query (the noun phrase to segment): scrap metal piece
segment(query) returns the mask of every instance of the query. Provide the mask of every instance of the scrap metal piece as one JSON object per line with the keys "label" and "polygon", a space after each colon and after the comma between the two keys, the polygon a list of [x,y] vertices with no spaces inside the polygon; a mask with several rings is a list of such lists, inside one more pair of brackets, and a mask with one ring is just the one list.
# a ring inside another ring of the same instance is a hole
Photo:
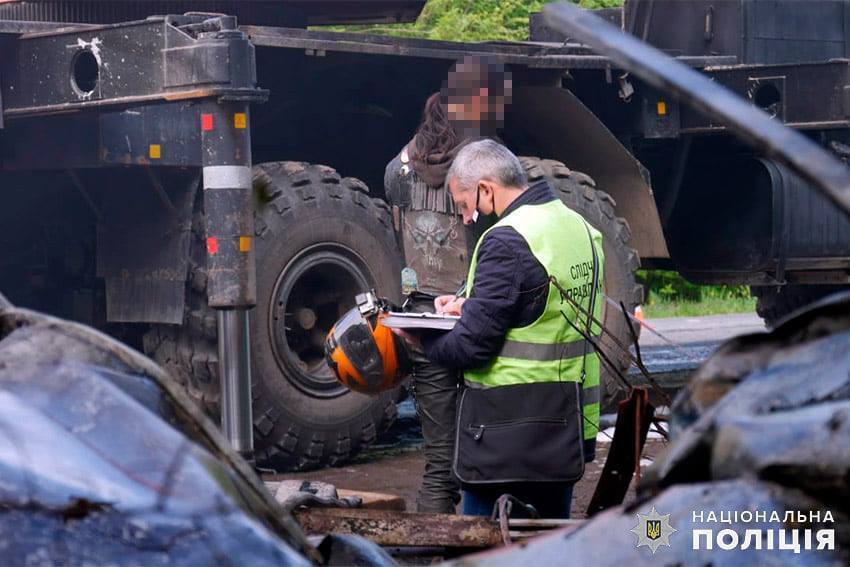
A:
{"label": "scrap metal piece", "polygon": [[649,392],[644,388],[632,388],[628,398],[618,404],[618,412],[614,435],[603,470],[587,509],[588,517],[623,502],[634,473],[639,470],[640,459],[655,409],[649,402]]}
{"label": "scrap metal piece", "polygon": [[398,546],[464,548],[481,548],[502,545],[502,538],[498,525],[483,517],[406,513],[380,510],[350,509],[301,509],[294,512],[296,520],[307,534],[321,534],[328,533],[358,535],[382,546]]}
{"label": "scrap metal piece", "polygon": [[279,503],[284,504],[292,492],[301,490],[306,482],[309,491],[316,490],[316,496],[331,496],[348,503],[343,507],[360,507],[368,509],[385,510],[393,510],[402,512],[406,510],[406,503],[404,497],[400,495],[338,488],[330,484],[313,481],[281,481],[267,480],[263,482]]}
{"label": "scrap metal piece", "polygon": [[321,538],[317,545],[317,549],[324,559],[323,565],[331,566],[336,565],[340,566],[359,565],[373,567],[395,567],[397,564],[388,553],[379,547],[372,544],[361,538],[348,535],[329,534]]}
{"label": "scrap metal piece", "polygon": [[277,484],[274,494],[275,498],[289,514],[297,508],[304,507],[359,508],[362,503],[362,499],[356,496],[340,497],[335,487],[329,483],[292,480],[285,480]]}
{"label": "scrap metal piece", "polygon": [[[304,508],[294,512],[295,518],[307,534],[323,534],[328,533],[357,535],[384,547],[462,549],[480,549],[503,545],[503,535],[498,522],[485,517],[418,513],[363,509]],[[531,538],[560,528],[570,531],[582,525],[585,520],[519,519],[508,519],[508,537],[513,540]]]}
{"label": "scrap metal piece", "polygon": [[493,511],[490,518],[492,522],[498,522],[503,544],[509,546],[512,542],[510,527],[510,522],[513,505],[515,504],[533,519],[539,519],[539,514],[534,506],[525,503],[510,494],[502,494],[497,500],[493,507]]}
{"label": "scrap metal piece", "polygon": [[590,12],[568,3],[562,2],[545,6],[543,10],[549,26],[589,46],[612,61],[615,65],[639,77],[653,87],[678,97],[684,102],[721,124],[750,144],[787,165],[797,173],[812,183],[845,212],[850,212],[850,170],[827,151],[802,134],[788,128],[758,108],[704,76],[638,39],[623,32]]}
{"label": "scrap metal piece", "polygon": [[[477,549],[503,545],[503,537],[499,523],[486,517],[413,513],[384,510],[323,508],[319,509],[306,508],[294,511],[295,518],[307,534],[322,534],[326,533],[358,535],[384,547],[403,547]],[[542,532],[565,527],[572,529],[582,524],[582,520],[509,519],[508,524],[508,535],[512,539],[536,536]]]}

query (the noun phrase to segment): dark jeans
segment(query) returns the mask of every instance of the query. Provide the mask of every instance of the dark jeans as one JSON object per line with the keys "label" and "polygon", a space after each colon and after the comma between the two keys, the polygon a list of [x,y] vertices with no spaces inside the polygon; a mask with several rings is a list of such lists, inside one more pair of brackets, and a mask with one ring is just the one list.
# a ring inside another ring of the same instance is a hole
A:
{"label": "dark jeans", "polygon": [[460,499],[460,486],[452,470],[455,442],[455,432],[458,392],[458,372],[443,367],[430,362],[419,349],[411,349],[413,366],[412,386],[424,438],[425,470],[421,486],[417,498],[417,511],[427,513],[455,513],[455,508]]}
{"label": "dark jeans", "polygon": [[[509,494],[526,504],[534,506],[542,518],[557,519],[568,519],[570,515],[573,485],[562,483],[501,483],[490,485],[469,485],[464,487],[463,502],[463,515],[491,516],[495,503],[502,494]],[[518,507],[514,506],[512,513],[512,517],[526,517]]]}

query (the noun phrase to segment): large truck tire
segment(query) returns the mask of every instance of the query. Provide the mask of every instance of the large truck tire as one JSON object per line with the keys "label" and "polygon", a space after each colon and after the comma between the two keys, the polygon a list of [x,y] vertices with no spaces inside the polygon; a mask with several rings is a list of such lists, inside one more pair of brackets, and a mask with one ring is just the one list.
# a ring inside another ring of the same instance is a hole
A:
{"label": "large truck tire", "polygon": [[756,309],[758,314],[764,321],[768,327],[773,327],[783,318],[793,312],[830,294],[848,290],[848,285],[808,285],[788,284],[781,286],[751,286],[751,294],[757,298]]}
{"label": "large truck tire", "polygon": [[[296,162],[277,162],[257,165],[254,169],[254,183],[259,202],[256,215],[257,305],[250,313],[255,457],[260,465],[280,470],[302,470],[343,463],[370,442],[396,418],[396,391],[373,398],[347,390],[335,380],[323,358],[323,342],[328,330],[347,309],[354,306],[354,294],[373,288],[392,298],[400,288],[401,261],[387,205],[369,197],[367,186],[355,178],[343,178],[330,167]],[[218,422],[220,410],[220,384],[218,379],[215,313],[207,307],[204,249],[199,244],[193,252],[185,325],[179,326],[158,325],[146,335],[145,349],[183,383],[187,391]],[[198,218],[194,228],[198,238],[203,234],[203,220]]]}
{"label": "large truck tire", "polygon": [[[605,256],[603,287],[607,296],[617,301],[623,301],[630,314],[642,302],[643,296],[642,286],[636,282],[635,273],[640,265],[638,253],[629,245],[630,231],[627,221],[615,215],[615,201],[607,193],[596,188],[595,183],[588,175],[571,170],[561,162],[533,157],[520,157],[521,161],[528,175],[530,184],[546,177],[562,201],[569,207],[580,214],[603,235],[603,248]],[[602,396],[600,401],[603,411],[613,409],[614,405],[626,393],[623,384],[614,371],[602,363],[600,382]],[[625,345],[631,345],[633,341],[622,311],[613,307],[606,301],[603,307],[603,324]],[[626,374],[630,363],[628,355],[619,348],[609,336],[603,335],[602,345],[608,357],[617,364],[619,371]],[[641,330],[636,326],[637,334]]]}

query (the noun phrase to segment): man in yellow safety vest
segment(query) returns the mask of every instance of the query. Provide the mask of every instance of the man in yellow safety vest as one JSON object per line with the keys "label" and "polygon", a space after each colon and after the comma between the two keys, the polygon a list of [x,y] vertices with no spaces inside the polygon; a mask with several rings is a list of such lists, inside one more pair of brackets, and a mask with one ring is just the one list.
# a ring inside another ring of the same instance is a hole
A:
{"label": "man in yellow safety vest", "polygon": [[[475,248],[468,273],[466,297],[442,296],[435,301],[437,312],[461,315],[452,332],[421,337],[428,359],[463,371],[464,387],[459,407],[454,469],[464,488],[464,514],[489,515],[497,498],[506,492],[535,507],[543,517],[569,517],[572,485],[582,476],[585,462],[592,460],[599,420],[599,359],[586,337],[598,336],[600,330],[587,319],[586,311],[601,319],[603,251],[601,234],[561,202],[545,179],[529,187],[521,163],[507,148],[489,139],[468,144],[459,152],[448,173],[447,184],[455,205],[467,224],[476,221],[478,214],[496,214],[500,220],[483,234]],[[585,312],[564,301],[552,277]]]}

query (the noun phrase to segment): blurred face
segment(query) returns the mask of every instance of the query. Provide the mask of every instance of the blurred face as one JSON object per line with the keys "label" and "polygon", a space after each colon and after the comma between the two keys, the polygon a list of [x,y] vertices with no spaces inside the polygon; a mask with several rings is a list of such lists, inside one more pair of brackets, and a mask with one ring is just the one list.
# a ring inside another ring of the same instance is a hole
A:
{"label": "blurred face", "polygon": [[484,120],[489,112],[488,88],[480,88],[478,93],[470,96],[456,95],[449,94],[448,98],[447,111],[449,117],[452,122],[461,123],[478,123]]}
{"label": "blurred face", "polygon": [[450,120],[464,128],[477,129],[482,122],[497,126],[503,123],[505,110],[510,96],[511,88],[511,82],[510,75],[502,75],[496,78],[495,83],[501,82],[504,86],[504,94],[491,93],[487,87],[480,86],[489,70],[482,68],[480,63],[476,61],[459,63],[455,69],[450,73],[444,86],[444,95],[446,102],[446,109]]}

